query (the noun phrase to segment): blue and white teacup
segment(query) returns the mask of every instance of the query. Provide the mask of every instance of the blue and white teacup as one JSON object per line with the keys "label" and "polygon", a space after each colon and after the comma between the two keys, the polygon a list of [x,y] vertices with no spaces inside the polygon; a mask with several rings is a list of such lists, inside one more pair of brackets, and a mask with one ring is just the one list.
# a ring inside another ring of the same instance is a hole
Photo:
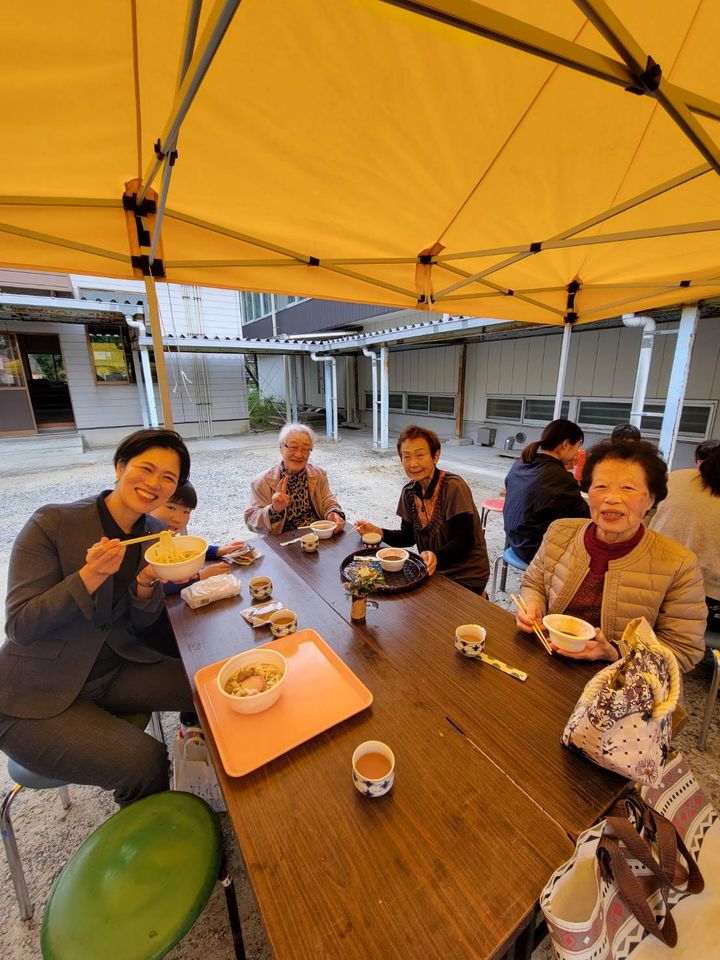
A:
{"label": "blue and white teacup", "polygon": [[366,741],[359,745],[354,752],[352,759],[352,772],[353,782],[356,788],[363,796],[374,798],[387,794],[393,786],[395,773],[395,758],[391,749],[381,741]]}
{"label": "blue and white teacup", "polygon": [[309,553],[315,552],[318,547],[319,537],[313,533],[305,535],[301,538],[301,547],[304,552]]}
{"label": "blue and white teacup", "polygon": [[464,656],[477,658],[483,652],[486,638],[486,630],[481,626],[474,624],[464,624],[456,628],[454,646]]}
{"label": "blue and white teacup", "polygon": [[274,612],[269,619],[271,631],[274,637],[279,638],[294,633],[297,629],[297,614],[293,611],[286,608]]}
{"label": "blue and white teacup", "polygon": [[273,585],[270,577],[266,576],[259,576],[250,579],[248,583],[249,591],[252,598],[257,600],[265,599],[272,594]]}

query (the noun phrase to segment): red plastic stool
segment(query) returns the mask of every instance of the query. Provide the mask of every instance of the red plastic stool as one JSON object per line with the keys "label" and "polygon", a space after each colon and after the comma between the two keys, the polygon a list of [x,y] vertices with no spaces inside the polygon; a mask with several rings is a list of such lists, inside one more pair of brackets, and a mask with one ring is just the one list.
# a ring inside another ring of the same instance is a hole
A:
{"label": "red plastic stool", "polygon": [[495,512],[503,513],[504,501],[504,498],[497,498],[493,499],[487,499],[482,502],[481,507],[481,513],[480,517],[482,530],[485,531],[488,517],[490,513]]}

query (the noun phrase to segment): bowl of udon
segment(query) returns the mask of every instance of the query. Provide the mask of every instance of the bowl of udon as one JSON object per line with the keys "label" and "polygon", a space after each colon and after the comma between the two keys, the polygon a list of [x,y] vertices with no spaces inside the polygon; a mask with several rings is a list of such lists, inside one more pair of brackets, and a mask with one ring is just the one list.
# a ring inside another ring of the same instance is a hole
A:
{"label": "bowl of udon", "polygon": [[150,564],[156,576],[162,580],[175,581],[185,581],[201,570],[205,562],[205,557],[208,546],[207,541],[200,537],[188,535],[173,536],[167,531],[162,531],[159,540],[148,548],[145,553],[145,561]]}
{"label": "bowl of udon", "polygon": [[235,712],[243,714],[253,714],[261,712],[272,706],[279,698],[282,692],[288,666],[286,658],[276,650],[264,648],[257,648],[245,651],[231,658],[223,664],[217,676],[217,683],[221,696]]}

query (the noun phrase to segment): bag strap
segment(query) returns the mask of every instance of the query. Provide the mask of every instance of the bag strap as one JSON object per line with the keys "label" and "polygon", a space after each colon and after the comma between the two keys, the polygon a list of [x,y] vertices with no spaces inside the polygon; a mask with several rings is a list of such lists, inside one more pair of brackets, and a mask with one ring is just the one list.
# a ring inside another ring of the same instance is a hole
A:
{"label": "bag strap", "polygon": [[[665,907],[665,915],[662,928],[658,924],[654,913],[650,908],[641,886],[630,868],[619,841],[614,837],[603,836],[598,843],[597,855],[603,875],[607,878],[612,878],[617,886],[621,899],[646,931],[670,947],[677,945],[677,928],[668,904],[669,884],[666,877],[655,862],[647,845],[645,845],[645,854],[641,862],[651,870],[659,881],[659,888]],[[631,828],[636,837],[640,836]]]}

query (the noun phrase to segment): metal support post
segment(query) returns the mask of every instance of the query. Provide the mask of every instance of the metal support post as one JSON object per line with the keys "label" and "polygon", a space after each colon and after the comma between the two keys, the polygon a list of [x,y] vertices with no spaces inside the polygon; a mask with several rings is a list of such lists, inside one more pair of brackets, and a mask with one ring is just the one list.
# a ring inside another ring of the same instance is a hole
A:
{"label": "metal support post", "polygon": [[287,355],[283,355],[284,379],[285,409],[286,419],[286,423],[292,422],[292,409],[290,397],[290,378],[289,367],[290,357]]}
{"label": "metal support post", "polygon": [[144,278],[147,300],[149,311],[157,376],[160,393],[164,425],[166,429],[174,429],[174,424],[166,369],[161,327],[159,306],[154,278],[148,274]]}
{"label": "metal support post", "polygon": [[699,304],[695,303],[684,307],[681,315],[662,425],[659,446],[661,454],[671,469],[673,460],[686,388],[699,315]]}
{"label": "metal support post", "polygon": [[553,414],[553,420],[560,418],[561,414],[569,352],[571,331],[574,323],[565,321],[564,325],[562,341],[555,400]]}
{"label": "metal support post", "polygon": [[332,376],[330,364],[326,362],[324,369],[325,406],[326,420],[326,435],[329,437],[333,435],[333,410],[332,387]]}
{"label": "metal support post", "polygon": [[638,317],[634,315],[623,315],[623,324],[630,328],[639,328],[643,330],[631,410],[630,423],[640,429],[644,410],[647,385],[650,371],[656,326],[653,318],[644,316]]}
{"label": "metal support post", "polygon": [[388,449],[389,443],[389,351],[386,346],[382,346],[380,350],[380,448],[384,450]]}
{"label": "metal support post", "polygon": [[372,404],[372,418],[373,440],[373,448],[378,448],[378,374],[377,369],[378,357],[375,352],[365,347],[362,348],[363,355],[371,359],[372,363]]}

